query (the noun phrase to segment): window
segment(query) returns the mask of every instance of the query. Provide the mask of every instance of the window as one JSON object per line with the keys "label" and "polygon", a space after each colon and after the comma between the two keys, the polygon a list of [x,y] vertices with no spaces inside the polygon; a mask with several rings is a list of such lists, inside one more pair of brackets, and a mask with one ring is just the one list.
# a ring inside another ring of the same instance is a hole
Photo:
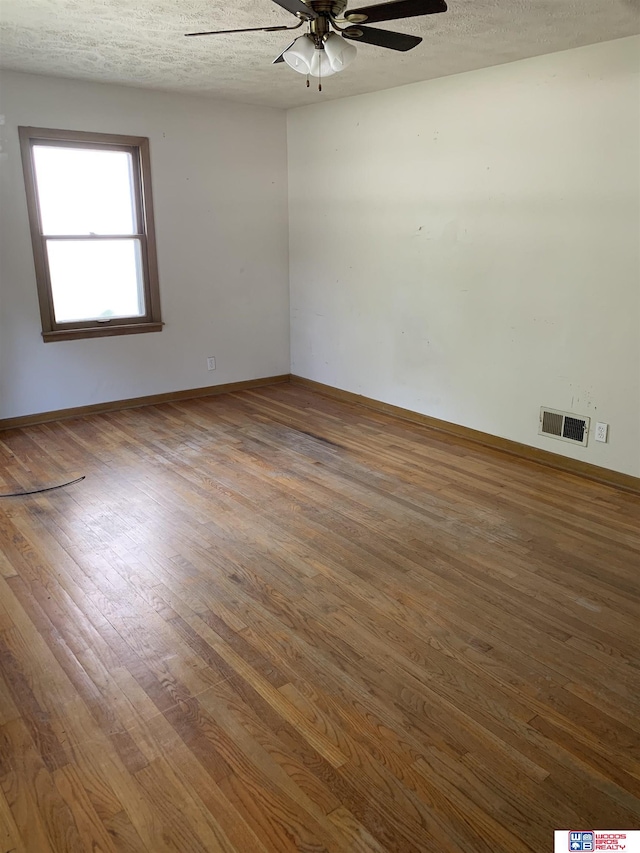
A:
{"label": "window", "polygon": [[148,142],[146,138],[23,127],[19,129],[43,335],[44,341],[157,331],[162,329],[152,206]]}

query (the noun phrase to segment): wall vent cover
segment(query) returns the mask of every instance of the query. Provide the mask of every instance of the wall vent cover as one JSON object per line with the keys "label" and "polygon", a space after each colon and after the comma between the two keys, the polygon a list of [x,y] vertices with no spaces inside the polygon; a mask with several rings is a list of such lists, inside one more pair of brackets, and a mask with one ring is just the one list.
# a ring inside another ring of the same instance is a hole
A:
{"label": "wall vent cover", "polygon": [[542,407],[540,411],[539,429],[538,434],[585,446],[587,445],[590,422],[590,418],[578,416],[572,413]]}

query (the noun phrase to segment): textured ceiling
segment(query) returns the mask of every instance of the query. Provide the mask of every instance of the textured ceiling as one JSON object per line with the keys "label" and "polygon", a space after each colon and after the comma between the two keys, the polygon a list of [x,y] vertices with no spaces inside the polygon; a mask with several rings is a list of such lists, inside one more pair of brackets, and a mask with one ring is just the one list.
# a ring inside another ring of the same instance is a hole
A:
{"label": "textured ceiling", "polygon": [[[199,94],[279,107],[289,107],[382,89],[640,33],[640,0],[450,0],[448,13],[377,25],[423,36],[423,43],[406,54],[360,44],[355,62],[342,73],[325,81],[322,94],[305,86],[305,78],[282,63],[274,66],[270,63],[293,38],[303,32],[254,33],[185,39],[185,31],[296,23],[296,19],[269,0],[141,0],[1,0],[0,65],[13,70]],[[366,4],[367,0],[351,0],[351,9]]]}

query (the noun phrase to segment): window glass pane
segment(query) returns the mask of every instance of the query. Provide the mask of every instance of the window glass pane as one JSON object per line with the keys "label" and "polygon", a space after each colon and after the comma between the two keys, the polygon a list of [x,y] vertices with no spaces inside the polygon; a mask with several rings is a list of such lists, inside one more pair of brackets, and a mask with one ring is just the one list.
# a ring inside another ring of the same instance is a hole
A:
{"label": "window glass pane", "polygon": [[56,323],[90,320],[143,316],[145,312],[140,240],[47,240],[47,251]]}
{"label": "window glass pane", "polygon": [[137,233],[134,202],[132,158],[130,153],[121,151],[59,147],[35,144],[33,152],[43,234],[48,235],[130,234]]}

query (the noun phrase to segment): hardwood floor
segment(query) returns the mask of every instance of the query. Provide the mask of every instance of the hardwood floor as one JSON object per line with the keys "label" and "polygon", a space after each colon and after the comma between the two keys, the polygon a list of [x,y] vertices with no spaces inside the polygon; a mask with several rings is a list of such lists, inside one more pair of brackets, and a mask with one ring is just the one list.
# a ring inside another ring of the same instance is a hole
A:
{"label": "hardwood floor", "polygon": [[553,828],[640,828],[640,498],[286,384],[253,391],[69,420],[0,433],[1,492],[87,477],[81,483],[37,496],[0,499],[0,852],[101,851],[284,853],[290,851],[509,853],[552,850]]}

